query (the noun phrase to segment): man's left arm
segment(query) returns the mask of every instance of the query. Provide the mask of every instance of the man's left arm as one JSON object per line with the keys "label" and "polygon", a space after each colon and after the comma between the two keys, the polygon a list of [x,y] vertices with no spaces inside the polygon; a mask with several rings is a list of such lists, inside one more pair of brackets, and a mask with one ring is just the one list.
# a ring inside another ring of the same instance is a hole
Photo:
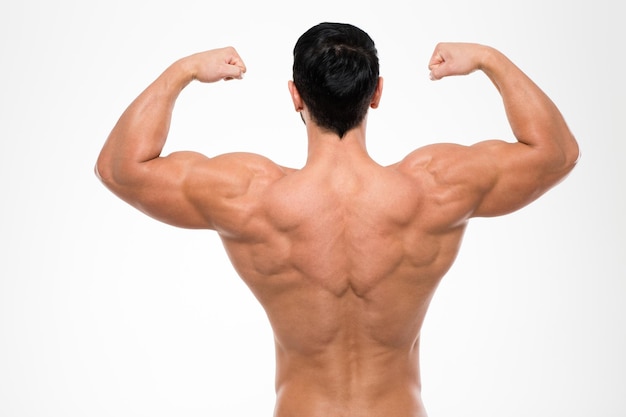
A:
{"label": "man's left arm", "polygon": [[[95,167],[96,174],[107,187],[120,198],[154,218],[180,227],[201,228],[214,228],[210,218],[200,210],[193,200],[193,184],[197,184],[196,176],[200,174],[211,177],[212,169],[224,166],[196,152],[178,152],[166,157],[160,157],[168,135],[174,105],[181,91],[193,80],[209,83],[222,80],[241,79],[246,67],[234,48],[228,47],[195,54],[179,60],[170,66],[132,102],[122,115],[110,134],[101,151]],[[223,174],[215,177],[224,179]],[[236,181],[237,174],[231,180]]]}

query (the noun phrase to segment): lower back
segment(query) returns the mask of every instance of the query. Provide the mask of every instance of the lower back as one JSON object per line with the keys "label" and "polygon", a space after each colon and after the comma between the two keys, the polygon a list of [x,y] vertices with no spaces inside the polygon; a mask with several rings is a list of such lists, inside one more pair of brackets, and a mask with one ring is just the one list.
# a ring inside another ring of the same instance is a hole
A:
{"label": "lower back", "polygon": [[[412,342],[391,346],[373,338],[366,326],[358,324],[351,326],[341,322],[336,329],[334,337],[316,345],[314,339],[309,339],[313,346],[305,350],[281,344],[280,334],[277,334],[276,353],[276,365],[277,417],[288,416],[326,417],[341,416],[375,417],[386,416],[425,416],[422,405],[420,391],[421,385],[419,371],[419,337],[414,337]],[[415,327],[411,333],[418,334],[419,329]],[[334,315],[338,322],[342,319]]]}

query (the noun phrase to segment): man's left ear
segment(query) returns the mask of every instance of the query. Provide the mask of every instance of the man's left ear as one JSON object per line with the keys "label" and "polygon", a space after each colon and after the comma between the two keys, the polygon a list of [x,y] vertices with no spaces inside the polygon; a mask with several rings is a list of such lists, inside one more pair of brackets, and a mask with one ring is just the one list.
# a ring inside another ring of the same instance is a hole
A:
{"label": "man's left ear", "polygon": [[290,80],[288,83],[288,88],[293,102],[294,108],[296,112],[300,112],[303,110],[304,106],[302,100],[296,87],[294,82]]}
{"label": "man's left ear", "polygon": [[381,99],[383,87],[383,78],[379,77],[377,85],[373,96],[371,102],[370,107],[373,109],[379,108],[378,107]]}

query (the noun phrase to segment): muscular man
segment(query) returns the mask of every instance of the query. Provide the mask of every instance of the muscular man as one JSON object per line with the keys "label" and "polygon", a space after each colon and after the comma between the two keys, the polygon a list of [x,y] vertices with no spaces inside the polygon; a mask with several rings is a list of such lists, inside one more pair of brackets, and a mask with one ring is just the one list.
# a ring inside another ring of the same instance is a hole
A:
{"label": "muscular man", "polygon": [[366,149],[366,116],[369,108],[377,108],[383,90],[374,43],[366,33],[351,25],[326,23],[315,26],[302,35],[294,49],[293,81],[288,84],[293,104],[306,126],[309,156],[301,169],[284,168],[257,154],[235,153],[209,158],[194,152],[178,152],[164,157],[160,155],[167,137],[172,111],[179,93],[193,80],[207,83],[240,78],[247,69],[234,48],[216,49],[182,58],[164,71],[124,112],[105,144],[97,162],[97,174],[112,192],[148,215],[178,227],[215,229],[221,238],[232,263],[266,311],[276,337],[276,417],[386,416],[413,417],[426,415],[420,395],[419,354],[420,329],[434,291],[455,258],[469,218],[502,215],[525,206],[563,179],[576,164],[579,153],[577,144],[556,106],[524,73],[496,49],[476,44],[447,43],[436,46],[429,65],[434,80],[482,69],[499,91],[517,143],[488,140],[471,146],[435,144],[415,150],[398,163],[383,167],[370,158]]}

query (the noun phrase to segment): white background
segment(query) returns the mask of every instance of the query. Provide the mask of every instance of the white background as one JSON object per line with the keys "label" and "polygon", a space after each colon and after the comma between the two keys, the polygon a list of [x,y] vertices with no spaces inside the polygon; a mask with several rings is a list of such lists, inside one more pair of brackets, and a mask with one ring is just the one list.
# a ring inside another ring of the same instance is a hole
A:
{"label": "white background", "polygon": [[106,137],[127,104],[172,61],[190,53],[228,45],[236,46],[249,68],[244,81],[209,85],[193,84],[180,96],[166,150],[194,149],[210,155],[240,150],[262,153],[285,165],[301,167],[305,156],[305,132],[288,96],[292,48],[299,34],[320,21],[348,21],[366,30],[377,43],[385,85],[381,107],[370,114],[368,139],[371,155],[381,163],[393,163],[415,148],[437,140],[469,144],[487,138],[512,139],[497,93],[482,73],[431,83],[426,64],[437,41],[485,42],[502,50],[542,87],[559,106],[580,143],[584,157],[568,179],[532,205],[508,217],[472,221],[457,262],[440,286],[424,325],[422,347],[424,399],[431,416],[626,416],[626,265],[624,183],[625,135],[624,26],[615,1],[446,1],[422,3],[410,1],[338,1],[296,2],[243,0],[238,2],[190,1],[7,1],[0,7],[0,417],[91,416],[270,416],[273,409],[273,340],[264,313],[231,268],[215,233],[172,228],[146,217],[114,197],[93,176],[93,164]]}

